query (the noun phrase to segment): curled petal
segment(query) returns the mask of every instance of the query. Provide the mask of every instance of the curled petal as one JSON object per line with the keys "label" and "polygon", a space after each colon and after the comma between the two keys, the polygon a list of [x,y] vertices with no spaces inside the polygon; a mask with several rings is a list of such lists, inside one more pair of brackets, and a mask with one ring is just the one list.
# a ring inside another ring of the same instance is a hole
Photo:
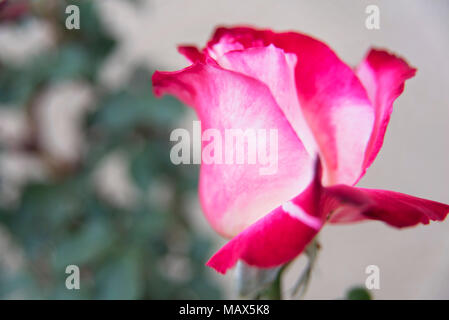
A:
{"label": "curled petal", "polygon": [[317,168],[314,179],[306,190],[298,196],[279,207],[253,224],[231,240],[214,255],[206,264],[220,273],[224,273],[235,265],[238,260],[243,260],[249,265],[261,268],[269,268],[284,264],[300,254],[321,229],[324,219],[321,203],[321,169]]}
{"label": "curled petal", "polygon": [[[249,129],[258,133],[260,129],[265,133],[257,136],[257,160],[254,164],[247,161],[239,163],[235,157],[228,163],[225,157],[230,148],[224,146],[227,141],[222,141],[223,152],[220,156],[221,163],[205,161],[204,157],[201,165],[199,189],[201,205],[208,220],[217,232],[227,237],[232,237],[284,202],[290,199],[303,190],[310,181],[313,169],[311,158],[276,102],[268,87],[259,80],[206,63],[199,62],[179,72],[156,72],[153,76],[154,92],[158,95],[165,93],[173,94],[195,109],[200,120],[203,136],[212,129],[219,132],[219,136],[226,140],[226,130],[233,129],[245,131]],[[202,140],[202,151],[216,140],[214,136],[213,140]],[[270,156],[261,158],[259,152]],[[258,144],[265,139],[267,143]],[[249,157],[249,151],[244,155]]]}
{"label": "curled petal", "polygon": [[[264,268],[279,266],[289,261],[294,258],[303,251],[306,246],[318,232],[316,228],[309,225],[293,215],[287,212],[281,206],[269,214],[248,228],[231,240],[212,257],[206,264],[221,273],[225,273],[229,268],[233,267],[239,259],[244,260],[248,265]],[[302,212],[299,207],[295,207],[297,210]]]}
{"label": "curled petal", "polygon": [[285,203],[246,229],[221,248],[206,264],[223,274],[239,260],[243,260],[250,265],[262,268],[268,268],[282,265],[300,254],[321,229],[327,217],[334,223],[345,223],[366,220],[379,220],[398,228],[413,226],[420,223],[427,224],[431,221],[443,221],[449,212],[449,206],[444,204],[392,191],[358,188],[345,185],[322,187],[320,174],[321,170],[318,164],[314,180],[305,191],[291,201]]}
{"label": "curled petal", "polygon": [[341,185],[327,188],[328,197],[335,197],[345,202],[331,215],[330,222],[335,223],[343,223],[360,221],[365,220],[379,220],[398,228],[414,226],[420,223],[427,224],[431,221],[441,221],[445,219],[449,212],[449,205],[408,195],[402,193],[384,190],[360,188],[358,188]]}
{"label": "curled petal", "polygon": [[356,69],[356,74],[364,86],[372,103],[375,108],[375,120],[373,129],[368,146],[365,153],[365,169],[371,165],[378,153],[382,145],[387,126],[393,109],[393,103],[398,96],[403,92],[405,81],[415,75],[416,70],[408,65],[404,60],[385,51],[372,49],[361,63]]}
{"label": "curled petal", "polygon": [[190,62],[194,63],[198,61],[204,61],[204,56],[202,52],[198,50],[198,48],[194,46],[179,46],[178,48],[178,52],[185,56]]}

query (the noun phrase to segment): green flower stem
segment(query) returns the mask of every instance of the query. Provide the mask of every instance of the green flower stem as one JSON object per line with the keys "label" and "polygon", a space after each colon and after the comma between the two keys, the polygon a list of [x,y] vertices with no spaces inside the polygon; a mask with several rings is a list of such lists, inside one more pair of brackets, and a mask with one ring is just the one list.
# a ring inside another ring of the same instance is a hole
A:
{"label": "green flower stem", "polygon": [[[305,253],[308,259],[308,264],[295,285],[292,291],[292,296],[303,297],[307,289],[315,263],[317,258],[320,245],[316,237],[307,247],[304,253]],[[288,263],[281,267],[274,280],[265,292],[264,294],[260,294],[255,298],[260,298],[264,296],[269,299],[274,300],[283,300],[282,280],[282,276],[285,270],[286,270],[290,263]]]}
{"label": "green flower stem", "polygon": [[308,263],[305,269],[295,285],[293,289],[292,296],[296,296],[301,299],[305,294],[307,290],[308,286],[310,282],[312,272],[315,265],[320,247],[317,237],[306,247],[305,253],[308,259]]}
{"label": "green flower stem", "polygon": [[286,265],[282,266],[277,275],[275,279],[271,285],[268,289],[267,294],[268,299],[273,300],[282,300],[282,275],[288,264],[284,264]]}

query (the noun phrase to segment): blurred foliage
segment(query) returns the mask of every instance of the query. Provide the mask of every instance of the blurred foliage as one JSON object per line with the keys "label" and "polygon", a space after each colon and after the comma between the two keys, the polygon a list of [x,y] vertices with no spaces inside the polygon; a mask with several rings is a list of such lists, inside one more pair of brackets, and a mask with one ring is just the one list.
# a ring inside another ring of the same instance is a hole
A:
{"label": "blurred foliage", "polygon": [[[24,266],[19,270],[0,270],[0,298],[65,299],[140,299],[220,298],[220,292],[209,278],[204,264],[211,252],[209,240],[193,232],[187,220],[181,202],[186,193],[196,191],[197,167],[173,166],[169,160],[169,129],[174,127],[181,116],[183,108],[176,100],[169,98],[155,100],[151,91],[150,82],[151,73],[146,68],[139,68],[130,82],[115,92],[109,92],[98,83],[98,71],[106,57],[113,51],[116,43],[105,31],[97,14],[94,1],[66,1],[58,0],[54,6],[36,8],[31,14],[50,21],[57,30],[58,38],[56,47],[19,67],[0,62],[0,105],[8,104],[23,108],[31,108],[36,97],[45,89],[64,80],[86,80],[94,90],[96,105],[84,120],[84,130],[88,143],[88,149],[79,162],[68,170],[55,170],[48,181],[29,183],[22,190],[19,203],[11,207],[2,205],[0,211],[0,227],[7,232],[24,255]],[[118,150],[125,152],[129,165],[129,172],[140,194],[132,209],[117,208],[99,196],[95,189],[92,176],[102,159]],[[174,197],[167,204],[151,201],[147,191],[157,179],[164,179],[170,187]],[[81,30],[68,30],[64,27],[66,15],[64,9],[69,2],[80,6]],[[65,267],[71,264],[79,266],[81,271],[81,290],[68,290],[65,286]],[[38,141],[27,151],[44,158]],[[168,269],[180,263],[182,276]],[[0,181],[0,187],[7,188],[4,181]]]}
{"label": "blurred foliage", "polygon": [[360,287],[354,287],[348,290],[348,291],[346,294],[346,299],[349,300],[372,300],[372,297],[370,292],[364,287]]}

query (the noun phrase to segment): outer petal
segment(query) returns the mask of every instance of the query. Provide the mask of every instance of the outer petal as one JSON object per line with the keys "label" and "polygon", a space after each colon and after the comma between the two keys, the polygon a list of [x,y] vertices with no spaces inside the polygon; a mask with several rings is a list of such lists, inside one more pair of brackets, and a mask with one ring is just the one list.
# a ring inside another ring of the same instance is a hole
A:
{"label": "outer petal", "polygon": [[277,208],[235,237],[216,253],[206,264],[220,273],[224,273],[235,265],[238,260],[244,260],[247,264],[261,268],[268,268],[281,265],[294,258],[304,250],[307,245],[316,235],[323,225],[324,217],[321,202],[321,170],[317,169],[315,178],[305,191],[290,201]]}
{"label": "outer petal", "polygon": [[284,211],[281,206],[279,207],[234,238],[216,253],[206,264],[223,274],[229,269],[233,267],[240,258],[250,265],[265,268],[279,266],[289,261],[294,258],[303,251],[307,244],[312,240],[319,230],[315,229],[304,223],[292,215]]}
{"label": "outer petal", "polygon": [[185,46],[179,46],[178,48],[178,52],[185,56],[190,62],[194,63],[197,61],[204,61],[204,54],[200,51],[199,51],[197,47],[184,45]]}
{"label": "outer petal", "polygon": [[324,223],[325,217],[329,215],[331,222],[341,223],[346,222],[355,222],[367,219],[384,221],[388,224],[399,228],[413,226],[419,223],[428,224],[430,220],[442,221],[449,214],[449,206],[444,204],[399,193],[385,190],[373,190],[340,185],[325,188],[321,188],[320,179],[316,177],[310,187],[291,201],[277,208],[235,237],[216,253],[206,264],[221,273],[225,273],[230,268],[240,259],[253,266],[264,268],[279,266],[291,260],[301,253],[309,242],[315,237]]}
{"label": "outer petal", "polygon": [[365,168],[369,167],[377,155],[383,143],[385,133],[393,108],[393,101],[403,92],[405,81],[415,75],[416,69],[412,68],[402,59],[384,51],[372,49],[357,68],[356,73],[358,77],[363,84],[367,92],[369,97],[375,108],[375,121],[373,130],[365,155]]}
{"label": "outer petal", "polygon": [[[208,64],[197,62],[195,65],[178,72],[156,72],[153,76],[153,82],[156,95],[167,93],[173,94],[186,103],[194,107],[201,121],[203,134],[207,129],[218,129],[222,137],[226,136],[225,129],[265,129],[268,136],[270,128],[276,130],[278,138],[277,162],[274,174],[262,175],[260,169],[269,166],[259,162],[255,164],[222,164],[206,163],[203,158],[200,174],[200,199],[205,215],[216,231],[225,236],[232,237],[278,206],[303,190],[311,179],[312,169],[311,160],[297,136],[277,104],[267,86],[255,79]],[[203,140],[202,148],[208,144]],[[226,147],[224,153],[229,152]]]}
{"label": "outer petal", "polygon": [[282,33],[275,33],[269,30],[262,31],[244,27],[236,28],[219,28],[216,32],[205,51],[219,62],[221,56],[234,50],[272,45],[298,57],[295,71],[296,89],[302,111],[315,138],[324,167],[324,180],[326,184],[336,184],[340,183],[353,184],[358,180],[364,169],[365,151],[370,138],[374,122],[374,109],[368,98],[365,90],[353,71],[337,57],[333,51],[325,44],[308,36],[292,32]]}
{"label": "outer petal", "polygon": [[413,226],[420,223],[427,224],[431,221],[441,221],[445,219],[449,212],[449,206],[441,203],[391,191],[350,187],[348,186],[341,185],[330,187],[326,189],[329,197],[335,197],[341,200],[344,199],[347,204],[353,204],[350,206],[346,205],[342,205],[331,215],[330,222],[337,223],[341,223],[354,222],[368,219],[383,221],[392,226],[399,228]]}

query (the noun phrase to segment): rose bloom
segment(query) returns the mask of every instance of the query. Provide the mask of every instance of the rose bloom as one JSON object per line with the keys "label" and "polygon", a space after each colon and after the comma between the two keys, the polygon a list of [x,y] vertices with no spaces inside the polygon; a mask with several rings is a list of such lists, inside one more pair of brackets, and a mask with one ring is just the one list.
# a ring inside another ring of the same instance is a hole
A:
{"label": "rose bloom", "polygon": [[263,268],[279,266],[298,256],[326,223],[350,223],[366,220],[380,220],[396,228],[413,226],[419,223],[428,224],[430,220],[443,220],[449,212],[448,205],[391,191],[354,187],[377,156],[382,144],[395,99],[403,92],[405,80],[414,76],[416,70],[401,58],[383,50],[371,49],[360,64],[354,69],[345,64],[326,44],[309,36],[294,32],[277,33],[270,30],[259,30],[249,27],[218,28],[203,51],[191,46],[180,46],[179,51],[193,63],[187,68],[173,72],[156,71],[152,78],[155,95],[172,94],[194,109],[202,123],[202,131],[212,128],[222,131],[226,129],[278,129],[278,171],[272,175],[259,175],[259,164],[201,164],[199,181],[199,197],[205,216],[213,228],[221,235],[232,239],[208,261],[207,265],[224,274],[240,259],[250,265]]}

